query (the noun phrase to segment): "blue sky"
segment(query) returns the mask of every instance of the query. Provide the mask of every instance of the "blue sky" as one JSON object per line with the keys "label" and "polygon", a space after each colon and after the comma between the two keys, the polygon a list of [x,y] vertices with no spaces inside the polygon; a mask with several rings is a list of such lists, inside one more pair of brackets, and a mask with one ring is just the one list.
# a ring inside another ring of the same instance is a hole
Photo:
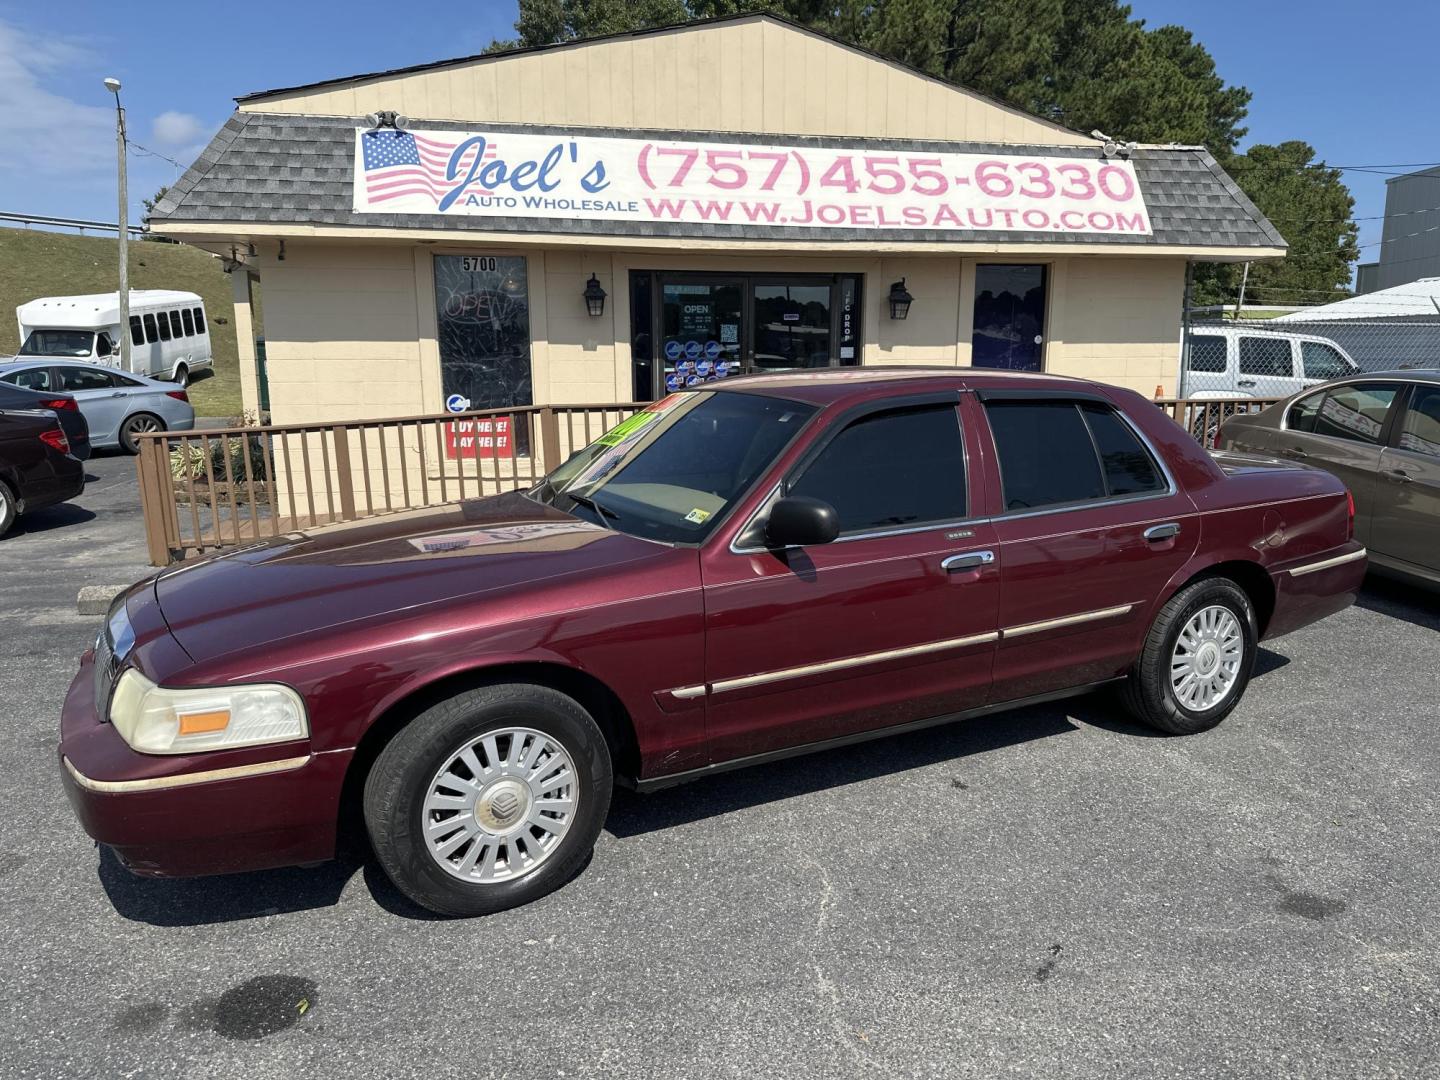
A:
{"label": "blue sky", "polygon": [[[0,110],[11,135],[0,161],[0,210],[115,220],[113,108],[100,80],[110,74],[122,79],[132,142],[187,165],[231,112],[234,96],[251,91],[479,52],[495,37],[512,36],[514,0],[484,0],[464,6],[412,3],[249,0],[245,5],[71,1],[46,4],[0,0]],[[1434,0],[1392,0],[1364,5],[1327,0],[1306,3],[1133,0],[1134,13],[1153,26],[1173,21],[1190,28],[1215,56],[1222,76],[1254,91],[1247,142],[1304,138],[1332,163],[1352,165],[1440,162],[1440,78],[1433,52],[1440,35],[1440,5]],[[139,200],[176,176],[175,166],[135,150],[131,159],[132,221],[140,214]],[[1384,176],[1353,171],[1347,175],[1361,217],[1383,213]],[[1361,221],[1362,244],[1379,240],[1379,221]],[[1379,248],[1368,246],[1361,258],[1374,259]]]}

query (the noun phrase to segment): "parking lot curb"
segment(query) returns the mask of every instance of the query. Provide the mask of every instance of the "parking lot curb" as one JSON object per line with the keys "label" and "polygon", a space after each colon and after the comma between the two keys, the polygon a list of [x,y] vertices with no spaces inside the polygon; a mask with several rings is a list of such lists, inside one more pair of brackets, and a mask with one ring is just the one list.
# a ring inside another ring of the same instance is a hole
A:
{"label": "parking lot curb", "polygon": [[130,586],[123,585],[95,585],[85,586],[80,589],[77,598],[77,612],[81,615],[104,615],[108,610],[112,600]]}

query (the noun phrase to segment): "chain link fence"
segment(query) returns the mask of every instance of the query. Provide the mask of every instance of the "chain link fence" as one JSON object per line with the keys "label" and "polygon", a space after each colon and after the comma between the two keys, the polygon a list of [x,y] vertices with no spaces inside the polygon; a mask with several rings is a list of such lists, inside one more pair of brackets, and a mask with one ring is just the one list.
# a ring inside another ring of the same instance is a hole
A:
{"label": "chain link fence", "polygon": [[1187,318],[1184,327],[1177,398],[1284,398],[1312,384],[1360,372],[1389,370],[1440,369],[1440,315],[1430,317],[1313,320],[1291,319],[1228,320]]}

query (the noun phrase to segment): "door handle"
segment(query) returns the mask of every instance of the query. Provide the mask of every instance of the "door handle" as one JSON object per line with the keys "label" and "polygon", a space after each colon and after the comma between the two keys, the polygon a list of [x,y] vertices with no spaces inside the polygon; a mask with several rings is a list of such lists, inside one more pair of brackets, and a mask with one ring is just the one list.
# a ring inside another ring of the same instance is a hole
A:
{"label": "door handle", "polygon": [[1408,483],[1413,482],[1413,478],[1405,469],[1396,469],[1386,470],[1387,477],[1393,481],[1400,483]]}
{"label": "door handle", "polygon": [[1256,380],[1240,380],[1236,382],[1238,386],[1250,388],[1256,385]]}
{"label": "door handle", "polygon": [[1144,531],[1143,536],[1146,541],[1154,543],[1174,538],[1180,534],[1180,525],[1176,523],[1166,523],[1149,527]]}
{"label": "door handle", "polygon": [[994,552],[987,550],[953,555],[944,559],[940,567],[948,573],[956,573],[992,564],[995,560]]}
{"label": "door handle", "polygon": [[1301,459],[1308,458],[1308,453],[1297,447],[1293,447],[1285,449],[1281,452],[1284,457],[1295,459]]}

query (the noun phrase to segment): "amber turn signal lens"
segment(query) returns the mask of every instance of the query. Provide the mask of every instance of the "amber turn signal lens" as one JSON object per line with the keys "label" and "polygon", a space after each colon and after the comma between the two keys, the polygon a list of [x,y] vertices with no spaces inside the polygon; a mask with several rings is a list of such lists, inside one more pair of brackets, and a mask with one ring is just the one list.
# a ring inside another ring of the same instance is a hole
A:
{"label": "amber turn signal lens", "polygon": [[224,730],[229,725],[230,715],[228,709],[201,713],[183,714],[179,716],[179,736],[210,733]]}

